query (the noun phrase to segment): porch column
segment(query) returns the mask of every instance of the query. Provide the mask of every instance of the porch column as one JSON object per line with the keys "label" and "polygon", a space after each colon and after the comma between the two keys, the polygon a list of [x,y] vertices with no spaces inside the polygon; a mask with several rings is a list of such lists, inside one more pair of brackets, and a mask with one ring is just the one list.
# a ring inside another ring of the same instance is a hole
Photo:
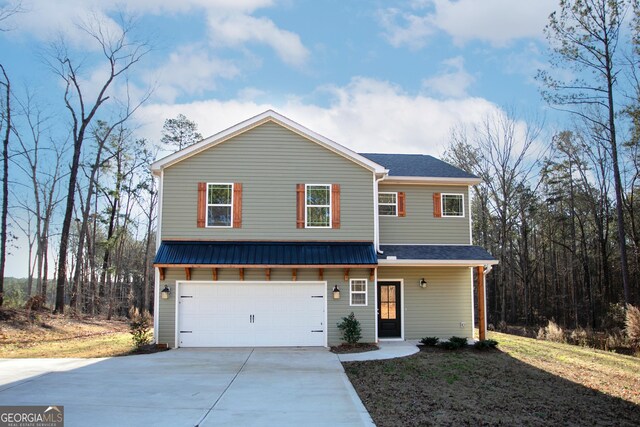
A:
{"label": "porch column", "polygon": [[477,272],[477,295],[479,318],[479,323],[478,327],[479,331],[479,340],[486,340],[486,325],[485,316],[486,308],[485,293],[484,286],[485,288],[484,277],[484,266],[479,266],[476,268]]}

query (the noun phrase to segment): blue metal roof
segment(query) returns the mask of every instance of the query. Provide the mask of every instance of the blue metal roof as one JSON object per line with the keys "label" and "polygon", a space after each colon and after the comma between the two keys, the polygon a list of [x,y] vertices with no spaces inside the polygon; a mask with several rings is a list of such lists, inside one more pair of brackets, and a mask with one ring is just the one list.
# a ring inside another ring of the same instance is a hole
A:
{"label": "blue metal roof", "polygon": [[373,244],[369,242],[214,242],[192,241],[163,241],[155,257],[154,264],[167,265],[377,265],[377,258]]}
{"label": "blue metal roof", "polygon": [[367,153],[358,153],[361,155],[383,166],[389,170],[389,176],[433,177],[448,178],[477,178],[476,176],[466,172],[463,170],[443,161],[429,155],[413,154],[389,154]]}
{"label": "blue metal roof", "polygon": [[436,245],[383,245],[379,248],[383,251],[383,255],[379,255],[379,259],[384,259],[390,256],[394,256],[399,260],[433,260],[464,261],[468,260],[475,261],[495,261],[494,257],[482,247],[476,246]]}

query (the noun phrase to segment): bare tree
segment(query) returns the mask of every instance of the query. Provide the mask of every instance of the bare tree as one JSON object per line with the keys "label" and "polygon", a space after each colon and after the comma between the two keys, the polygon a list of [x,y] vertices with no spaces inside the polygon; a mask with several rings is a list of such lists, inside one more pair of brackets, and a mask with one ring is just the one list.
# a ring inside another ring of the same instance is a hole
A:
{"label": "bare tree", "polygon": [[[69,238],[75,200],[77,180],[81,154],[86,135],[98,112],[110,98],[108,92],[115,81],[126,77],[126,72],[141,60],[144,55],[150,51],[146,43],[131,40],[133,26],[130,21],[123,21],[117,34],[113,34],[101,20],[95,19],[91,24],[80,26],[88,37],[96,42],[100,49],[108,68],[107,76],[90,102],[87,99],[92,90],[84,87],[80,73],[81,61],[72,60],[65,44],[61,42],[53,46],[53,56],[50,61],[51,68],[65,83],[64,103],[69,113],[72,124],[71,132],[73,144],[73,154],[70,169],[65,213],[63,218],[58,261],[56,291],[55,312],[60,313],[64,312],[64,299]],[[118,119],[110,123],[110,131],[119,126],[129,118],[141,103],[133,107],[128,102],[122,110]]]}
{"label": "bare tree", "polygon": [[619,83],[618,76],[621,70],[620,54],[618,50],[624,18],[630,6],[630,0],[561,0],[559,13],[553,12],[545,29],[545,33],[551,45],[552,52],[550,62],[553,70],[569,70],[571,78],[558,77],[547,71],[540,71],[538,77],[545,87],[542,94],[549,103],[580,117],[599,129],[601,134],[606,138],[612,163],[615,194],[620,261],[624,299],[626,304],[630,303],[629,281],[624,214],[623,191],[616,130],[618,108],[616,93]]}
{"label": "bare tree", "polygon": [[11,87],[9,78],[3,65],[0,63],[0,68],[4,81],[0,81],[0,87],[4,88],[4,102],[0,124],[0,130],[4,130],[2,142],[3,181],[2,192],[2,204],[0,216],[0,306],[3,306],[4,296],[4,274],[6,261],[7,247],[7,226],[8,204],[8,197],[9,193],[8,186],[9,141],[12,127],[11,114]]}

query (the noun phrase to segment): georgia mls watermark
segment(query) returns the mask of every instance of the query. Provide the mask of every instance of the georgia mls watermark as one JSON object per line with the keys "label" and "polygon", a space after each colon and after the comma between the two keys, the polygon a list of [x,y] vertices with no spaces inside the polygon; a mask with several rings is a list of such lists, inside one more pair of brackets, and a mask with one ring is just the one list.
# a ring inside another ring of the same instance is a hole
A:
{"label": "georgia mls watermark", "polygon": [[0,406],[0,427],[64,427],[64,406]]}

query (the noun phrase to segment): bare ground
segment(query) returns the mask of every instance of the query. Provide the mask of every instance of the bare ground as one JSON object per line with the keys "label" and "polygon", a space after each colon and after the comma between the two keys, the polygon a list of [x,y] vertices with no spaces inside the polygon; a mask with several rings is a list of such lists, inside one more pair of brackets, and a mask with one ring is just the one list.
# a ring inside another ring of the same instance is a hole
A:
{"label": "bare ground", "polygon": [[352,383],[378,426],[457,425],[587,425],[640,426],[640,359],[612,353],[496,333],[489,336],[499,341],[501,350],[480,351],[469,348],[461,351],[449,351],[430,348],[409,357],[382,361],[352,362],[344,363],[345,369]]}
{"label": "bare ground", "polygon": [[0,312],[0,358],[31,357],[106,357],[132,353],[133,346],[127,323],[124,319],[107,320],[102,318],[80,317],[74,317],[62,315],[56,315],[47,310],[33,311],[2,308]]}

